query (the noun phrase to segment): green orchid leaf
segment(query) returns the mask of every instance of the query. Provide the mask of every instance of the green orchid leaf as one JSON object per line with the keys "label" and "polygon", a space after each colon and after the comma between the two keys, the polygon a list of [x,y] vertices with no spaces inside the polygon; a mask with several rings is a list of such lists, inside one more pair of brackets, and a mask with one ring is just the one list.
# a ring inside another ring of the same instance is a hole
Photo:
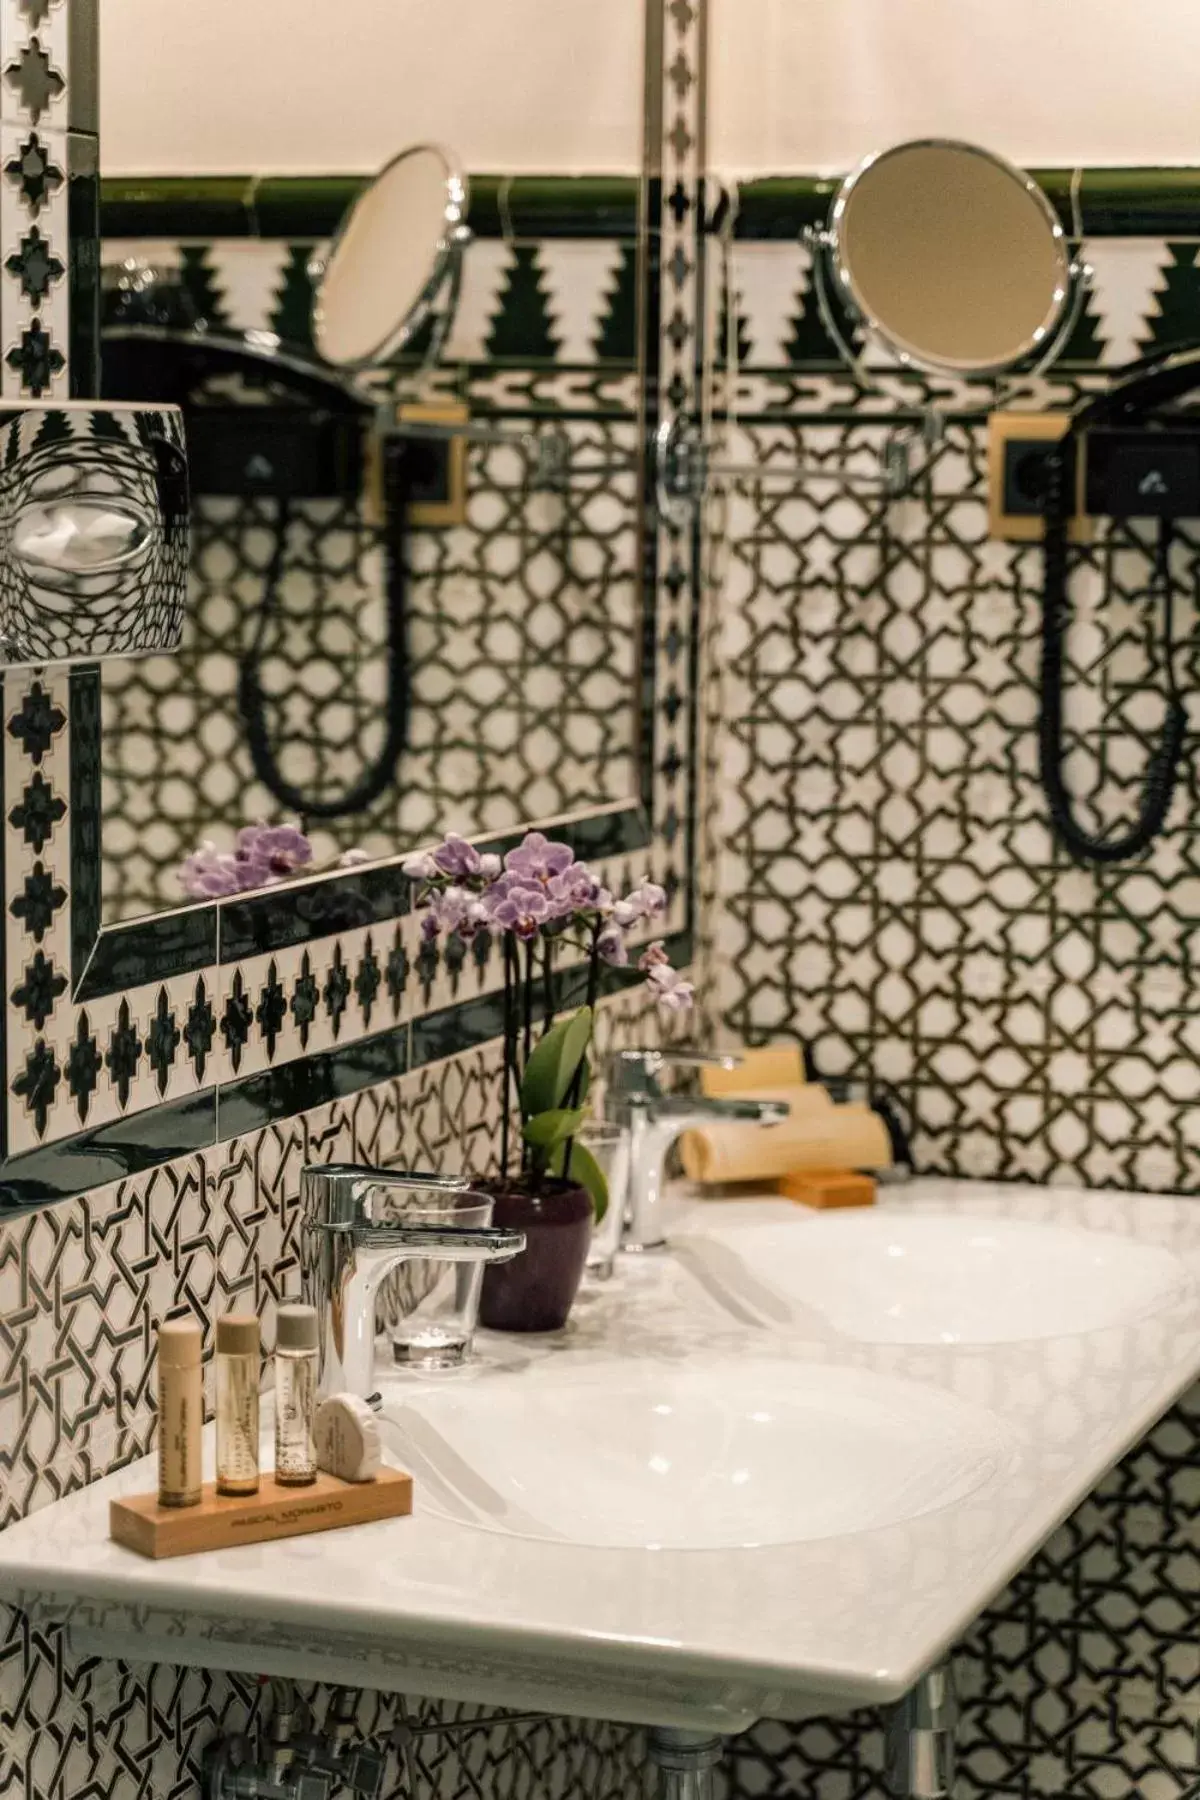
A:
{"label": "green orchid leaf", "polygon": [[591,1039],[593,1021],[592,1008],[584,1006],[575,1014],[556,1023],[534,1046],[520,1082],[521,1113],[526,1117],[547,1113],[562,1107],[570,1091],[576,1072]]}
{"label": "green orchid leaf", "polygon": [[526,1120],[523,1127],[523,1135],[526,1142],[536,1150],[544,1151],[564,1142],[575,1134],[584,1121],[585,1114],[582,1109],[560,1109],[543,1111]]}
{"label": "green orchid leaf", "polygon": [[[608,1208],[608,1189],[605,1175],[592,1153],[582,1144],[576,1141],[571,1144],[569,1179],[579,1182],[588,1191],[593,1203],[595,1224],[599,1224],[605,1216]],[[563,1176],[567,1147],[565,1142],[555,1148],[550,1157],[551,1172]]]}

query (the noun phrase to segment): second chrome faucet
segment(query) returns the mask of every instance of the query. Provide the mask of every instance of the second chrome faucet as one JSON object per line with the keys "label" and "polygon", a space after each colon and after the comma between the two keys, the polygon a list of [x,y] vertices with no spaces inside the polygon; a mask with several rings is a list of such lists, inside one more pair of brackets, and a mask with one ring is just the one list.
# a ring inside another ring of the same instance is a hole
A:
{"label": "second chrome faucet", "polygon": [[781,1101],[663,1093],[659,1079],[667,1069],[736,1068],[740,1059],[734,1055],[710,1055],[703,1052],[641,1049],[616,1052],[609,1061],[606,1112],[613,1122],[628,1129],[630,1141],[629,1181],[624,1249],[636,1252],[658,1249],[665,1243],[663,1195],[665,1156],[680,1134],[711,1121],[776,1124],[788,1117],[788,1105]]}

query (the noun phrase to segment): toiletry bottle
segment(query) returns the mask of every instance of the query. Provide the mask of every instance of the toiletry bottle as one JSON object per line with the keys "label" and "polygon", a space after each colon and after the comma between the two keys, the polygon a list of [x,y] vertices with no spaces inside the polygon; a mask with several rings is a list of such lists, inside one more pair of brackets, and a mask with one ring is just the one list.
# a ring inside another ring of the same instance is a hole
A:
{"label": "toiletry bottle", "polygon": [[251,1315],[227,1314],[217,1319],[216,1336],[217,1493],[224,1495],[250,1495],[259,1489],[259,1411],[260,1339],[258,1319]]}
{"label": "toiletry bottle", "polygon": [[157,1331],[159,1504],[164,1506],[185,1507],[198,1504],[201,1498],[201,1436],[203,1423],[202,1336],[200,1326],[192,1320],[178,1319],[163,1322]]}
{"label": "toiletry bottle", "polygon": [[282,1485],[299,1486],[314,1482],[317,1474],[317,1459],[314,1438],[318,1350],[317,1314],[311,1305],[295,1303],[278,1307],[275,1370],[276,1422],[275,1455],[275,1480]]}

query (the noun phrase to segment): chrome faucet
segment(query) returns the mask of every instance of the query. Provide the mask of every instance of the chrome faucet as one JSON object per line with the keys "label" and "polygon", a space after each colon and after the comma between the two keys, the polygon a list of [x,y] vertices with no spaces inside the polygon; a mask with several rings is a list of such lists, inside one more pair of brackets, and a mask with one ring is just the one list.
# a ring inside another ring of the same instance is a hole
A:
{"label": "chrome faucet", "polygon": [[320,1394],[348,1391],[379,1406],[374,1377],[375,1301],[380,1281],[399,1264],[410,1259],[456,1262],[500,1262],[511,1260],[525,1248],[524,1234],[507,1229],[410,1222],[378,1216],[380,1198],[396,1191],[444,1196],[470,1193],[468,1178],[419,1172],[380,1170],[352,1164],[305,1165],[300,1182],[300,1246],[302,1298],[315,1307],[318,1317],[319,1366],[318,1387]]}
{"label": "chrome faucet", "polygon": [[741,1059],[735,1055],[712,1055],[700,1052],[669,1050],[628,1050],[615,1053],[609,1061],[606,1114],[615,1123],[626,1127],[630,1134],[628,1213],[623,1248],[634,1253],[658,1248],[666,1242],[663,1230],[663,1165],[668,1148],[685,1131],[712,1121],[748,1121],[766,1125],[780,1122],[788,1116],[788,1105],[780,1101],[664,1094],[658,1082],[663,1069],[716,1067],[728,1070],[738,1066]]}

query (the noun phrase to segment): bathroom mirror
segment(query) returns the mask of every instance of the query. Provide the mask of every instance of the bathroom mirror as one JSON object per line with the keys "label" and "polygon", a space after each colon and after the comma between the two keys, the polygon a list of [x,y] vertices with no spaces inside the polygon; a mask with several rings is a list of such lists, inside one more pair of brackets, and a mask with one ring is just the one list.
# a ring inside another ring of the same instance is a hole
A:
{"label": "bathroom mirror", "polygon": [[996,153],[950,138],[906,142],[868,157],[841,183],[821,245],[828,253],[840,296],[858,327],[882,343],[902,362],[931,373],[984,375],[1005,371],[1046,349],[1063,317],[1070,293],[1070,260],[1062,227],[1042,192],[1029,176]]}
{"label": "bathroom mirror", "polygon": [[[617,0],[602,15],[526,0],[492,11],[454,0],[433,11],[410,0],[374,0],[355,29],[331,33],[327,17],[272,0],[250,10],[225,0],[163,22],[149,84],[136,56],[137,0],[107,0],[103,15],[105,378],[150,402],[138,379],[185,389],[192,468],[192,556],[182,643],[177,656],[107,664],[99,676],[102,818],[97,915],[106,929],[186,905],[180,869],[203,844],[230,854],[243,827],[290,817],[254,775],[238,701],[239,670],[258,639],[270,743],[287,781],[327,800],[350,791],[381,751],[388,658],[387,560],[370,438],[374,413],[418,398],[432,429],[471,421],[458,490],[431,481],[409,516],[406,589],[407,735],[389,791],[347,818],[311,820],[308,871],[333,869],[350,852],[384,864],[445,831],[505,834],[527,823],[594,816],[631,835],[644,807],[642,653],[637,321],[644,5]],[[570,441],[570,481],[537,487],[520,440],[554,430]],[[271,67],[272,95],[224,80],[231,32],[244,44],[240,68]],[[296,434],[296,414],[319,419],[319,431]],[[280,489],[291,489],[281,531]]]}
{"label": "bathroom mirror", "polygon": [[353,371],[381,364],[402,350],[424,323],[435,300],[448,286],[456,291],[462,250],[470,235],[465,220],[468,197],[466,183],[445,151],[429,144],[406,149],[391,160],[357,198],[336,236],[317,290],[313,316],[314,344],[324,360]]}

